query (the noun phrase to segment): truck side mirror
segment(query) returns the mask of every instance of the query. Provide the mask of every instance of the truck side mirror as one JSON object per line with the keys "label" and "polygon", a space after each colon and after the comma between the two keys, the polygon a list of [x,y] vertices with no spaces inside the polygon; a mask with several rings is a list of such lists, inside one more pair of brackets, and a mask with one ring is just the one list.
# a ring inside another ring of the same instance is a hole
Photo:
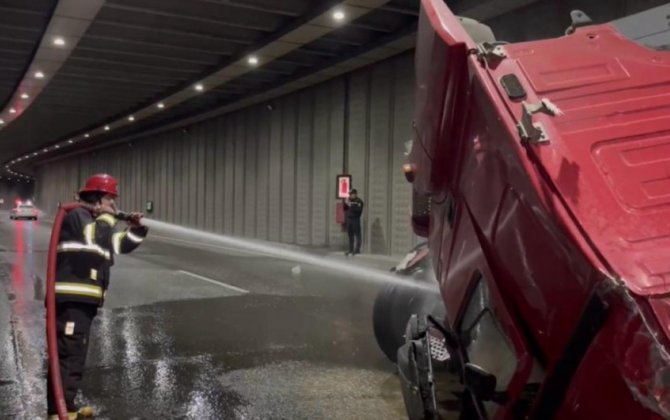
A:
{"label": "truck side mirror", "polygon": [[494,399],[496,395],[495,391],[497,380],[495,376],[482,368],[481,367],[471,363],[466,363],[464,370],[464,384],[480,401],[490,401]]}

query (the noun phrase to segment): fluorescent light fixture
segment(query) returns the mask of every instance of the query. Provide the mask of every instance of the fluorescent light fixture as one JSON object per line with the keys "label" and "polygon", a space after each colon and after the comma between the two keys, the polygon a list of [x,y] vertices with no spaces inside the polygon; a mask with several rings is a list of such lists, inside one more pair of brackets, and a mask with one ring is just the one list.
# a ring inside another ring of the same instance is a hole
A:
{"label": "fluorescent light fixture", "polygon": [[342,10],[335,10],[332,15],[333,19],[337,21],[341,21],[345,19],[346,15],[345,14]]}
{"label": "fluorescent light fixture", "polygon": [[259,59],[255,56],[250,56],[247,61],[251,65],[257,65],[259,63]]}
{"label": "fluorescent light fixture", "polygon": [[200,92],[204,90],[204,88],[203,84],[199,83],[194,86],[194,87],[196,91]]}
{"label": "fluorescent light fixture", "polygon": [[38,79],[43,79],[45,76],[43,72],[39,71],[38,71],[34,73],[34,77]]}
{"label": "fluorescent light fixture", "polygon": [[128,121],[132,122],[133,121],[135,120],[135,117],[132,115],[128,117]]}
{"label": "fluorescent light fixture", "polygon": [[53,41],[54,45],[59,46],[64,46],[65,44],[65,40],[61,37],[55,37]]}
{"label": "fluorescent light fixture", "polygon": [[163,109],[164,108],[164,104],[161,102],[160,101],[157,105],[157,106],[159,109]]}
{"label": "fluorescent light fixture", "polygon": [[24,94],[21,94],[21,98],[24,99],[28,99],[29,97],[30,96],[26,93],[22,93]]}

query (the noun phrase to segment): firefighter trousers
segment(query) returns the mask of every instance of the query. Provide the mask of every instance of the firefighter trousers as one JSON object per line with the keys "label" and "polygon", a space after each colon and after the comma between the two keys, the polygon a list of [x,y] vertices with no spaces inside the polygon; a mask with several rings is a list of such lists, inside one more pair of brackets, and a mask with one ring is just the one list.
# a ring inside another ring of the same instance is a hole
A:
{"label": "firefighter trousers", "polygon": [[[68,412],[76,412],[77,408],[74,402],[76,395],[81,383],[85,364],[90,332],[92,322],[97,312],[97,306],[91,304],[68,302],[66,303],[58,303],[56,309],[57,341],[60,370],[62,380],[64,396]],[[58,414],[52,390],[50,367],[47,382],[48,415]]]}

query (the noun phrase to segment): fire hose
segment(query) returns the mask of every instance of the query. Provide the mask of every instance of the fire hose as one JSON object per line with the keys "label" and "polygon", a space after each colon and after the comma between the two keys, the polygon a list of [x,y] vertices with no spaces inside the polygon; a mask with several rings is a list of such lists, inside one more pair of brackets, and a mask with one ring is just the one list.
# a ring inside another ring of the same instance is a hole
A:
{"label": "fire hose", "polygon": [[[59,360],[57,341],[56,311],[55,292],[57,249],[64,216],[70,211],[76,208],[83,207],[93,211],[94,207],[81,203],[73,203],[60,206],[55,218],[51,235],[49,247],[47,267],[46,296],[46,323],[48,358],[52,390],[59,420],[68,420],[67,408],[65,402]],[[119,212],[113,216],[120,220],[130,220],[130,214]]]}

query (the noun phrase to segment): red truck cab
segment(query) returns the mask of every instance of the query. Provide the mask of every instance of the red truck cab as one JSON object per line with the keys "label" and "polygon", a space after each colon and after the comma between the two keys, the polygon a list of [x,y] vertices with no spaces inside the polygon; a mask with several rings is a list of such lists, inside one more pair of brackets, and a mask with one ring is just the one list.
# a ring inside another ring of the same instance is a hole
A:
{"label": "red truck cab", "polygon": [[[670,417],[670,53],[651,50],[630,41],[609,25],[576,26],[564,37],[521,43],[475,43],[442,0],[423,0],[417,41],[415,134],[409,162],[417,209],[412,220],[416,233],[427,236],[446,311],[443,327],[449,352],[460,373],[471,414],[484,418],[645,419]],[[415,366],[419,357],[416,344],[401,349]],[[407,388],[429,396],[432,384],[415,384]],[[406,364],[399,363],[402,380],[412,382]],[[419,337],[408,329],[408,345]]]}

